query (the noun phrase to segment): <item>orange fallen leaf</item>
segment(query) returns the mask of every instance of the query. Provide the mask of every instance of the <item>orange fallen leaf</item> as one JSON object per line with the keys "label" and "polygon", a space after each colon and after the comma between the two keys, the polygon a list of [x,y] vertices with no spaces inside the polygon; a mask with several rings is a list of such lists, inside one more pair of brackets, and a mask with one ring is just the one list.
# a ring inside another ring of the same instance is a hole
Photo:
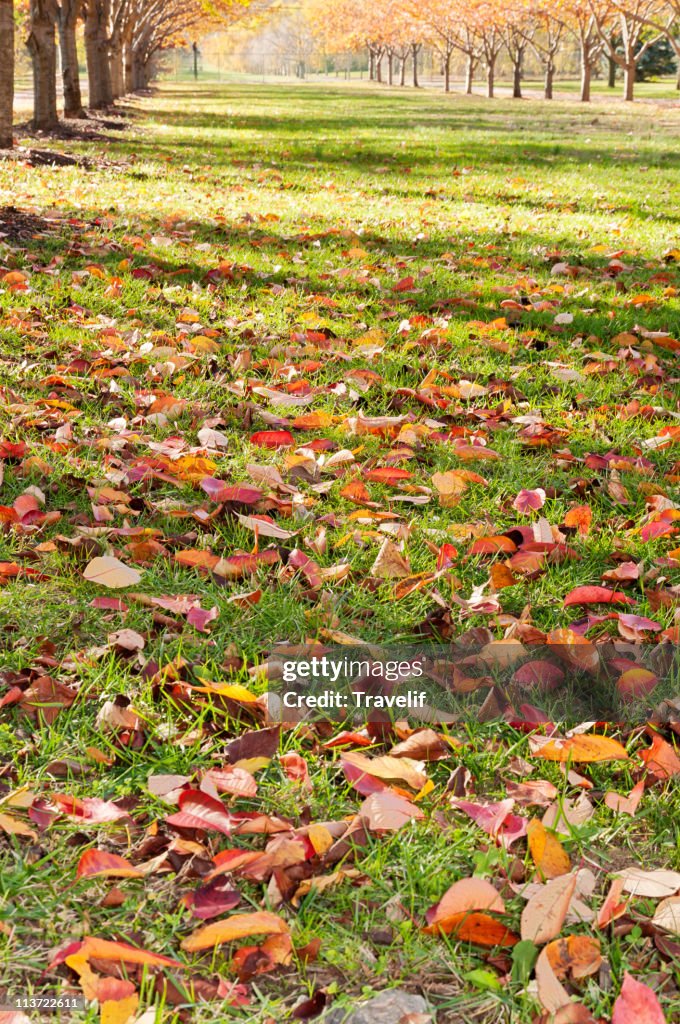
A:
{"label": "orange fallen leaf", "polygon": [[188,952],[195,952],[210,948],[223,943],[229,942],[256,934],[287,934],[289,930],[288,926],[284,920],[275,914],[264,911],[259,911],[248,914],[238,914],[202,927],[182,941],[181,948]]}
{"label": "orange fallen leaf", "polygon": [[98,849],[89,849],[82,854],[76,870],[76,878],[82,878],[95,876],[118,877],[140,877],[144,874],[121,856]]}
{"label": "orange fallen leaf", "polygon": [[547,829],[537,817],[528,822],[527,837],[530,852],[536,866],[543,877],[550,880],[566,874],[571,870],[571,863],[570,858],[557,837]]}
{"label": "orange fallen leaf", "polygon": [[651,747],[640,752],[640,756],[646,765],[648,772],[656,778],[663,780],[668,779],[680,773],[680,759],[674,748],[658,734],[654,734]]}
{"label": "orange fallen leaf", "polygon": [[552,761],[565,762],[569,761],[587,763],[615,760],[628,760],[629,756],[623,746],[617,741],[607,736],[596,734],[578,734],[568,738],[551,740],[541,746],[536,752],[536,756]]}
{"label": "orange fallen leaf", "polygon": [[488,914],[473,911],[459,913],[437,923],[424,928],[425,934],[450,934],[459,940],[486,947],[505,946],[513,946],[519,941],[519,937],[509,929],[500,921]]}
{"label": "orange fallen leaf", "polygon": [[463,913],[474,911],[491,911],[499,913],[505,913],[505,903],[497,891],[490,882],[478,877],[472,877],[459,880],[450,887],[438,902],[427,913],[427,922],[429,926],[438,925]]}

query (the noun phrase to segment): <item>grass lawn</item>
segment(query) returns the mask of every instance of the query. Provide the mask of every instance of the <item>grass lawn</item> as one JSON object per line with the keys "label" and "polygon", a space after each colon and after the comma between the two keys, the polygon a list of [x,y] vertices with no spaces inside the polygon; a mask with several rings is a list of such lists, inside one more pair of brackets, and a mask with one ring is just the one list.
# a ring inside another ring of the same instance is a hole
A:
{"label": "grass lawn", "polygon": [[[252,701],[266,686],[264,664],[280,643],[421,642],[434,622],[443,641],[466,634],[480,644],[632,640],[654,658],[678,642],[678,358],[680,331],[680,109],[673,106],[520,102],[334,86],[193,86],[174,83],[124,107],[125,120],[96,140],[19,140],[78,158],[72,167],[0,162],[0,788],[0,985],[9,997],[88,990],[83,959],[48,968],[55,951],[88,935],[125,942],[180,961],[182,968],[90,955],[88,970],[119,978],[131,1012],[156,1004],[155,1020],[285,1021],[302,997],[341,1005],[389,984],[424,993],[438,1021],[531,1022],[542,1012],[532,974],[534,946],[487,948],[423,931],[426,910],[457,880],[477,875],[495,884],[506,903],[505,924],[515,933],[537,865],[525,839],[498,845],[455,801],[502,802],[520,783],[541,781],[549,799],[518,794],[513,811],[522,823],[587,796],[592,807],[556,832],[574,868],[594,873],[586,904],[596,915],[616,871],[633,865],[680,870],[680,810],[671,729],[662,730],[665,769],[648,758],[652,729],[610,729],[631,757],[574,765],[577,775],[538,755],[519,705],[539,706],[545,694],[504,692],[506,724],[468,717],[437,730],[446,739],[403,760],[429,783],[410,787],[392,765],[385,778],[415,799],[424,816],[397,829],[360,828],[364,846],[337,839],[370,790],[341,765],[344,751],[380,757],[409,735],[404,723],[329,746],[334,726],[284,728],[270,751],[264,700]],[[570,916],[561,934],[597,937],[603,963],[580,980],[562,981],[596,1020],[609,1020],[626,971],[657,990],[668,1021],[680,1019],[680,945],[649,922],[659,900],[633,895],[623,916],[602,926]],[[238,945],[262,946],[262,935],[194,953],[179,946],[202,922],[182,900],[205,883],[220,850],[263,851],[280,860],[225,875],[241,896],[236,915],[266,908],[290,925],[293,951],[281,955],[280,943],[232,961]],[[180,789],[196,787],[210,769],[225,769],[222,798],[234,812],[255,812],[224,831],[170,823]],[[98,557],[114,557],[136,572],[114,590],[86,578],[87,566]],[[616,813],[603,798],[609,790],[625,795],[643,777],[646,787],[636,814]],[[563,600],[582,585],[625,592],[610,605]],[[86,871],[90,848],[125,858],[128,868]],[[93,1003],[61,1019],[98,1020]]]}

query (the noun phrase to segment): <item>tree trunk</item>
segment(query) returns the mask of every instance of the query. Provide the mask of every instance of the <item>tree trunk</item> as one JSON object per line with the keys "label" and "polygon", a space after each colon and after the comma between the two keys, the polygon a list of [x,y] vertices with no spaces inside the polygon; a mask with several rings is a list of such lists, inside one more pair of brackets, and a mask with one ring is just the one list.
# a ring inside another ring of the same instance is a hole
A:
{"label": "tree trunk", "polygon": [[376,80],[378,83],[382,83],[382,53],[377,56],[376,62]]}
{"label": "tree trunk", "polygon": [[513,98],[518,99],[522,99],[521,82],[522,58],[523,54],[519,52],[516,60],[513,60]]}
{"label": "tree trunk", "polygon": [[375,71],[375,55],[372,49],[369,49],[369,70],[368,68],[369,76],[369,80],[374,81],[376,76]]}
{"label": "tree trunk", "polygon": [[610,57],[608,57],[608,88],[613,89],[616,85],[616,79],[617,65],[615,61]]}
{"label": "tree trunk", "polygon": [[106,17],[101,0],[88,0],[85,28],[85,37],[89,92],[89,108],[100,109],[112,104],[113,97],[106,28]]}
{"label": "tree trunk", "polygon": [[110,69],[112,92],[113,99],[116,99],[125,94],[123,51],[122,41],[118,41],[111,47],[110,54]]}
{"label": "tree trunk", "polygon": [[474,75],[477,63],[472,55],[468,55],[467,60],[466,68],[465,91],[467,95],[472,95]]}
{"label": "tree trunk", "polygon": [[581,75],[580,102],[590,102],[591,98],[591,84],[592,66],[590,62],[590,55],[587,47],[583,47],[581,55]]}
{"label": "tree trunk", "polygon": [[13,0],[0,0],[0,148],[11,148],[13,143],[13,105],[14,83],[14,23]]}
{"label": "tree trunk", "polygon": [[445,92],[450,93],[451,81],[450,67],[451,63],[451,53],[447,53],[444,60],[444,84]]}
{"label": "tree trunk", "polygon": [[625,101],[633,102],[634,97],[634,88],[636,67],[634,61],[630,61],[624,68],[624,97]]}
{"label": "tree trunk", "polygon": [[419,88],[418,71],[418,58],[419,44],[412,44],[413,79],[413,88]]}
{"label": "tree trunk", "polygon": [[58,12],[58,24],[64,103],[64,117],[69,118],[85,118],[80,87],[76,33],[79,10],[78,0],[61,0]]}
{"label": "tree trunk", "polygon": [[544,99],[549,100],[553,100],[553,86],[555,67],[551,60],[546,65],[544,91]]}
{"label": "tree trunk", "polygon": [[394,70],[393,57],[392,52],[388,51],[388,83],[391,87],[393,84],[393,78]]}
{"label": "tree trunk", "polygon": [[494,97],[495,77],[495,58],[487,63],[487,72],[486,76],[487,84],[487,98],[491,99]]}
{"label": "tree trunk", "polygon": [[680,90],[680,59],[678,62],[678,70],[676,80],[676,90]]}
{"label": "tree trunk", "polygon": [[403,56],[399,58],[400,62],[400,86],[405,87],[406,77],[407,57]]}
{"label": "tree trunk", "polygon": [[30,33],[26,44],[32,59],[34,102],[34,115],[32,121],[33,128],[37,130],[51,130],[58,124],[56,84],[57,60],[55,22],[56,12],[45,3],[34,1],[31,5]]}
{"label": "tree trunk", "polygon": [[132,92],[134,87],[133,76],[133,50],[131,40],[127,39],[125,44],[124,55],[124,69],[125,93],[128,94]]}

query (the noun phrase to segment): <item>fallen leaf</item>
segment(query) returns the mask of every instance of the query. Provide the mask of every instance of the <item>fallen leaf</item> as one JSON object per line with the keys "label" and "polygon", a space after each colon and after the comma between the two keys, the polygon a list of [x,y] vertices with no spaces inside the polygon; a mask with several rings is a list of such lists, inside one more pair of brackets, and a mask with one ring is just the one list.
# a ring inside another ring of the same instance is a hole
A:
{"label": "fallen leaf", "polygon": [[257,934],[269,935],[274,934],[287,934],[289,930],[288,926],[284,920],[275,914],[264,911],[260,911],[251,913],[235,915],[220,921],[214,922],[199,929],[181,942],[181,948],[188,952],[195,952],[211,948],[217,945]]}
{"label": "fallen leaf", "polygon": [[112,556],[100,556],[91,560],[85,568],[83,575],[86,579],[101,586],[113,589],[125,588],[138,584],[141,579],[141,574],[135,569],[129,566]]}
{"label": "fallen leaf", "polygon": [[541,945],[555,938],[559,933],[564,923],[571,899],[575,892],[577,879],[575,874],[568,874],[554,879],[546,884],[539,892],[528,901],[521,915],[521,938],[532,941],[536,945]]}
{"label": "fallen leaf", "polygon": [[666,1019],[656,994],[650,987],[641,982],[637,981],[625,970],[621,991],[613,1006],[611,1024],[667,1024]]}

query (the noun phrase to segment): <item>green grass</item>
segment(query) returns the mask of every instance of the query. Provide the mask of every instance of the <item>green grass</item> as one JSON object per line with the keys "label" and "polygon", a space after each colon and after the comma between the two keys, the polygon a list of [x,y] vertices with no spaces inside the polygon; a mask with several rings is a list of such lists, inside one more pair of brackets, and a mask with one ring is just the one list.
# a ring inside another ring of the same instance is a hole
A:
{"label": "green grass", "polygon": [[[0,163],[0,202],[49,219],[33,236],[0,242],[0,267],[27,273],[29,291],[0,287],[0,441],[25,441],[32,460],[6,458],[0,500],[6,509],[32,485],[58,521],[0,533],[0,559],[32,569],[0,588],[0,692],[47,674],[79,692],[50,722],[12,706],[1,709],[0,744],[5,788],[133,801],[133,832],[60,818],[35,841],[0,834],[1,980],[10,993],[55,988],[67,969],[42,977],[52,948],[85,935],[130,936],[147,948],[173,956],[193,925],[178,899],[197,884],[189,872],[121,881],[122,906],[101,907],[109,881],[74,881],[82,850],[94,845],[135,859],[146,828],[171,812],[146,789],[149,774],[194,774],[225,763],[224,744],[243,727],[211,704],[185,703],[150,679],[157,667],[184,657],[183,680],[228,679],[234,657],[252,668],[279,642],[302,643],[332,628],[373,643],[413,637],[438,598],[450,606],[454,633],[485,626],[497,640],[522,613],[542,631],[570,625],[583,615],[562,601],[574,586],[594,584],[625,555],[643,567],[633,610],[670,628],[677,612],[678,535],[642,540],[652,495],[678,500],[677,448],[640,446],[677,420],[678,353],[638,336],[633,355],[614,338],[639,327],[680,337],[680,269],[666,254],[679,245],[680,113],[670,106],[493,101],[370,88],[165,85],[150,98],[129,103],[127,128],[95,142],[53,142],[53,148],[88,159],[87,166],[52,168]],[[321,937],[319,959],[254,978],[249,1008],[221,1008],[219,1020],[286,1020],[297,998],[322,986],[343,999],[393,982],[424,990],[441,1020],[532,1021],[539,1006],[520,978],[493,990],[475,984],[485,953],[420,933],[425,911],[458,878],[477,872],[495,880],[518,857],[531,869],[523,842],[508,855],[445,801],[450,769],[464,763],[476,779],[475,799],[502,800],[515,757],[530,758],[527,736],[510,728],[472,723],[451,728],[464,747],[448,760],[427,767],[436,788],[421,801],[427,819],[386,837],[373,836],[355,863],[366,879],[307,896],[289,917],[296,947]],[[178,437],[191,452],[207,419],[230,439],[208,475],[252,486],[249,464],[275,465],[303,500],[268,511],[282,528],[300,533],[281,548],[300,547],[325,570],[347,561],[350,574],[312,594],[301,576],[277,566],[227,584],[173,561],[175,550],[201,547],[223,556],[253,549],[254,535],[225,511],[205,526],[186,510],[215,509],[195,480],[126,480],[125,473]],[[362,465],[384,465],[397,439],[349,433],[346,419],[359,413],[436,421],[483,435],[499,459],[461,463],[450,440],[408,435],[410,484],[433,490],[427,505],[393,502],[400,489],[367,482],[378,509],[398,508],[412,572],[432,572],[443,541],[460,550],[452,570],[398,601],[391,581],[366,586],[382,538],[375,525],[347,519],[361,508],[339,493]],[[564,840],[574,863],[598,869],[597,907],[607,887],[607,872],[627,863],[678,868],[679,795],[672,781],[648,790],[635,818],[615,817],[600,800],[608,788],[627,793],[638,775],[614,762],[585,769],[595,786],[596,814]],[[496,535],[539,518],[511,507],[518,490],[548,488],[542,516],[557,527],[574,503],[592,506],[591,533],[567,536],[575,555],[498,592],[503,615],[464,615],[452,598],[466,598],[490,577],[488,556],[467,556],[474,534]],[[310,821],[340,820],[359,805],[332,755],[298,729],[283,732],[282,749],[300,750],[308,760],[313,790],[304,799],[274,761],[258,774],[259,796],[236,807],[266,811]],[[92,598],[111,595],[81,574],[93,554],[117,554],[143,573],[133,590],[148,595],[200,594],[203,608],[219,608],[208,637],[177,619],[177,631],[132,599],[127,615],[92,607]],[[599,935],[614,983],[584,982],[581,998],[595,1016],[608,1017],[625,968],[641,979],[661,969],[652,944],[639,927]],[[288,473],[290,452],[321,438],[355,453],[356,468],[344,475],[320,472],[328,492]],[[335,417],[328,427],[295,430],[295,447],[285,452],[253,447],[250,434],[269,427],[261,412],[291,419],[317,410]],[[138,745],[127,746],[95,722],[103,701],[128,696],[143,722]],[[470,380],[489,391],[431,409],[412,395],[432,370],[438,386]],[[439,505],[431,476],[458,467],[481,473],[488,483],[471,485],[453,508]],[[166,551],[137,563],[126,536],[109,532],[126,526],[153,529]],[[291,380],[308,382],[312,404],[289,408],[245,388],[282,388]],[[651,460],[650,472],[591,469],[584,459],[610,452]],[[129,495],[102,524],[93,522],[91,491],[105,483]],[[126,660],[107,647],[107,636],[124,625],[145,636],[144,653]],[[530,446],[515,418],[537,414],[556,431],[549,446]],[[178,417],[165,424],[145,418],[150,393],[183,400]],[[196,959],[196,974],[233,978],[229,952]],[[209,834],[206,855],[234,844],[261,849],[265,837]],[[577,793],[554,765],[532,760],[533,777],[549,778],[571,799]],[[676,967],[661,999],[671,1021],[680,1011]],[[502,301],[537,296],[556,305],[509,312]],[[264,897],[264,886],[242,883],[241,912]],[[245,608],[229,598],[258,587],[262,600]],[[325,547],[310,548],[323,516],[331,515]],[[550,275],[558,259],[580,268],[574,277]],[[524,901],[508,892],[509,916],[516,927]],[[406,912],[389,922],[384,905],[396,895]],[[617,636],[614,621],[594,626],[589,637]],[[191,1011],[198,1022],[216,1019],[214,1003]],[[618,252],[626,268],[614,278],[607,267]],[[373,330],[376,352],[353,343]],[[414,291],[393,291],[395,282],[412,275]],[[379,375],[364,391],[357,369]],[[112,763],[102,767],[86,751],[102,750]],[[223,262],[233,267],[227,277],[206,276]],[[637,732],[627,738],[633,753],[645,744]],[[209,331],[208,351],[189,341]],[[80,551],[61,538],[87,537]],[[601,373],[582,373],[594,361],[605,363]],[[510,326],[482,327],[506,315]]]}

